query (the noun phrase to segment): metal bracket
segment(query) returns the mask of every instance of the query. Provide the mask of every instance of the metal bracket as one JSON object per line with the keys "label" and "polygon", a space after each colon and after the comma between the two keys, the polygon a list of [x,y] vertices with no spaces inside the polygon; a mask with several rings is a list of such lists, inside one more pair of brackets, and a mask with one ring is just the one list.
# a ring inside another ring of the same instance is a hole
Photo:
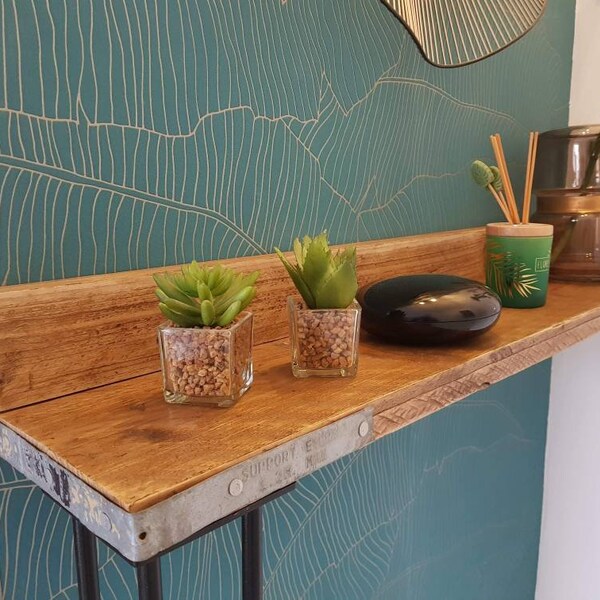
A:
{"label": "metal bracket", "polygon": [[143,562],[174,546],[215,522],[257,501],[332,462],[365,446],[373,440],[372,409],[365,409],[318,430],[301,436],[257,456],[248,459],[146,510],[136,513],[129,513],[103,496],[89,485],[4,425],[0,424],[0,456],[36,484],[91,531],[132,562]]}

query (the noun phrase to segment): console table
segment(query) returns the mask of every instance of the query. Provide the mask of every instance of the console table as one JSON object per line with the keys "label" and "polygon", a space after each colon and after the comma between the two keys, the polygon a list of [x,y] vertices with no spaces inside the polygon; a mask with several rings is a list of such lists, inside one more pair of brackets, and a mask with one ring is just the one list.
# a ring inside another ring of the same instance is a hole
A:
{"label": "console table", "polygon": [[[255,311],[254,385],[235,407],[224,409],[169,405],[163,401],[154,328],[159,321],[150,270],[0,288],[0,455],[72,515],[79,590],[82,600],[100,600],[95,550],[98,536],[136,567],[140,600],[161,599],[160,555],[240,516],[242,520],[242,582],[244,600],[261,599],[261,506],[292,488],[298,479],[460,399],[539,362],[600,330],[600,285],[552,283],[546,307],[530,310],[504,310],[498,325],[487,334],[460,346],[432,348],[404,348],[380,343],[363,334],[358,375],[352,379],[296,379],[291,375],[284,304],[292,288],[278,260],[273,255],[220,261],[245,270],[262,269]],[[361,284],[400,273],[445,272],[482,279],[483,230],[475,229],[358,244]]]}

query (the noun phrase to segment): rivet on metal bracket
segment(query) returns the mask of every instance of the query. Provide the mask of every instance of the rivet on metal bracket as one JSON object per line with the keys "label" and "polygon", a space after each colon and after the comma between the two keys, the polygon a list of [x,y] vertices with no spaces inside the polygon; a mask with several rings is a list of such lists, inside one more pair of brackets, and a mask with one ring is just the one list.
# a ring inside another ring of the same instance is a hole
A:
{"label": "rivet on metal bracket", "polygon": [[112,527],[112,523],[110,518],[108,514],[106,512],[102,511],[100,514],[99,523],[105,530],[110,531],[111,531]]}
{"label": "rivet on metal bracket", "polygon": [[360,437],[365,437],[368,435],[369,431],[369,423],[366,421],[362,421],[359,426],[358,432]]}
{"label": "rivet on metal bracket", "polygon": [[236,478],[231,481],[229,485],[229,494],[232,496],[236,497],[240,495],[242,493],[244,485],[242,481],[241,480]]}

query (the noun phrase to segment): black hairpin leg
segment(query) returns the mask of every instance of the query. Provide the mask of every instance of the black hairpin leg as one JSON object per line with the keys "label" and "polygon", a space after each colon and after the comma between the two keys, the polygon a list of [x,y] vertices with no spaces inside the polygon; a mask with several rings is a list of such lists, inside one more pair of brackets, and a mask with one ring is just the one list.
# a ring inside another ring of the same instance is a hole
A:
{"label": "black hairpin leg", "polygon": [[84,527],[78,519],[72,517],[73,530],[74,536],[74,545],[79,595],[80,600],[101,600],[99,586],[97,560],[96,538],[94,534]]}
{"label": "black hairpin leg", "polygon": [[136,565],[136,570],[138,585],[139,600],[162,600],[162,589],[161,574],[160,557],[157,556],[147,561]]}
{"label": "black hairpin leg", "polygon": [[259,506],[247,513],[243,515],[241,527],[242,531],[242,596],[243,600],[262,600],[262,547],[261,540],[262,530],[261,507]]}
{"label": "black hairpin leg", "polygon": [[[263,595],[262,566],[262,528],[261,507],[295,488],[296,483],[293,483],[215,522],[194,534],[187,539],[164,550],[158,555],[146,561],[138,563],[125,559],[135,567],[137,576],[139,600],[163,600],[162,590],[160,556],[167,553],[236,519],[241,517],[242,567],[242,600],[262,600]],[[73,517],[74,541],[80,600],[101,600],[99,589],[96,543],[96,536],[81,524],[77,518]]]}

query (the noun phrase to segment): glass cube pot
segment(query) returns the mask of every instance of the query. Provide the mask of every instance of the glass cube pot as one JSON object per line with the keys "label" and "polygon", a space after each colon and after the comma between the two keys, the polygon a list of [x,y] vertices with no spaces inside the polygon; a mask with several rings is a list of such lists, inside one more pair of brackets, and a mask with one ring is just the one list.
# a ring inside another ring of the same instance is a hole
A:
{"label": "glass cube pot", "polygon": [[296,377],[318,376],[323,377],[347,377],[356,375],[358,365],[358,351],[361,307],[355,300],[347,309],[309,309],[298,299],[290,297],[288,301],[290,332],[292,371]]}
{"label": "glass cube pot", "polygon": [[193,328],[173,327],[167,324],[161,325],[158,330],[163,380],[164,398],[168,403],[206,405],[221,407],[231,407],[249,388],[253,380],[252,348],[253,342],[253,320],[251,312],[243,312],[232,324],[224,328]]}

